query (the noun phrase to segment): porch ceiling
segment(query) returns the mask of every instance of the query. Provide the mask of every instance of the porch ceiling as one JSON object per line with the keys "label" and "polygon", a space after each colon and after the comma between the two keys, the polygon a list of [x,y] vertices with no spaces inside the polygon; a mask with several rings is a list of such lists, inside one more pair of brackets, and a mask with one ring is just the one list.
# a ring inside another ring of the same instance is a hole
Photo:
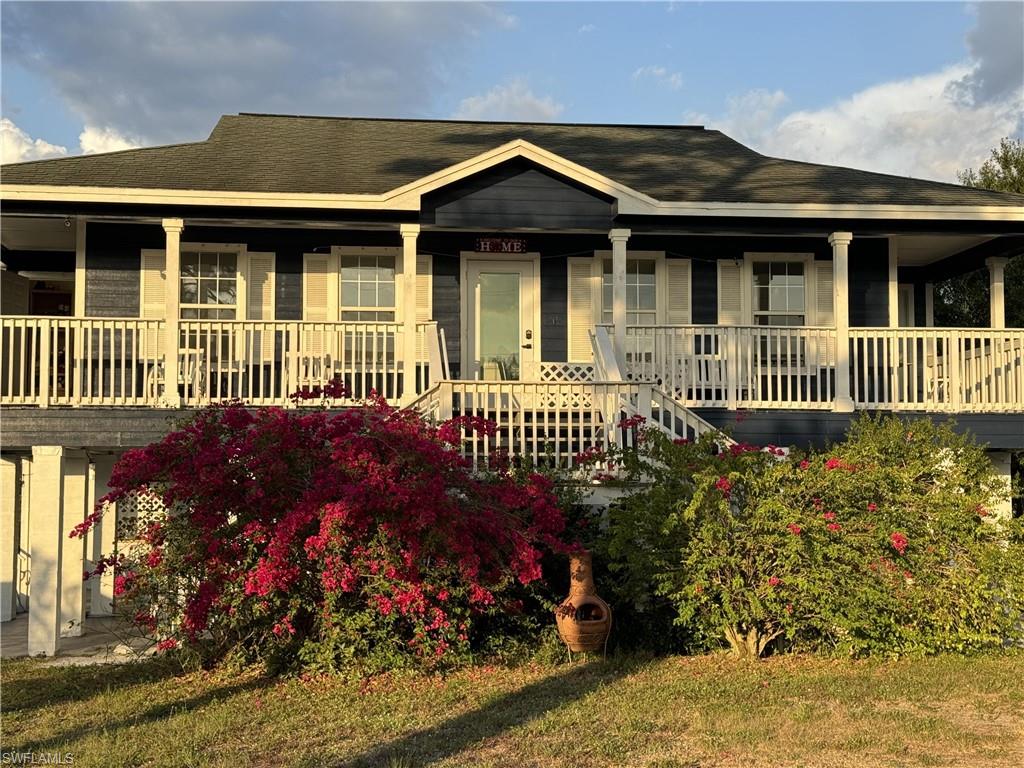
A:
{"label": "porch ceiling", "polygon": [[4,248],[15,251],[22,250],[71,251],[75,250],[76,232],[74,221],[60,217],[23,217],[5,216],[0,227],[0,240]]}
{"label": "porch ceiling", "polygon": [[988,236],[939,235],[898,236],[898,262],[900,266],[916,267],[928,265],[996,238]]}

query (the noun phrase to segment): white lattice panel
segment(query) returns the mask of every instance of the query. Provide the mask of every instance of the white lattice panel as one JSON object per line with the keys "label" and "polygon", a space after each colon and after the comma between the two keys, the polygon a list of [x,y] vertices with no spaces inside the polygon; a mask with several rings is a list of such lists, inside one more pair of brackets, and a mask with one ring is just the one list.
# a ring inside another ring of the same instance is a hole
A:
{"label": "white lattice panel", "polygon": [[593,364],[583,363],[543,362],[540,365],[540,381],[545,382],[583,382],[592,381],[594,377],[594,368]]}
{"label": "white lattice panel", "polygon": [[165,513],[165,508],[161,499],[151,492],[138,492],[129,495],[117,502],[116,507],[116,539],[120,541],[131,540],[137,538],[142,525]]}

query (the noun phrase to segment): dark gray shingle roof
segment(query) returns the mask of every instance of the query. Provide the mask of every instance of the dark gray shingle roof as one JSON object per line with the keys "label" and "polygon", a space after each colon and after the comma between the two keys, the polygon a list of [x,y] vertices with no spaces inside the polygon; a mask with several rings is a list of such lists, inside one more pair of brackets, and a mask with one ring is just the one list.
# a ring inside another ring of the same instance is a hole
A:
{"label": "dark gray shingle roof", "polygon": [[348,193],[382,193],[516,139],[525,140],[662,201],[843,204],[1024,205],[1024,195],[1013,195],[850,169],[764,157],[717,131],[694,127],[504,123],[283,116],[239,114],[222,117],[207,141],[87,156],[5,165],[0,172],[3,183],[267,192]]}

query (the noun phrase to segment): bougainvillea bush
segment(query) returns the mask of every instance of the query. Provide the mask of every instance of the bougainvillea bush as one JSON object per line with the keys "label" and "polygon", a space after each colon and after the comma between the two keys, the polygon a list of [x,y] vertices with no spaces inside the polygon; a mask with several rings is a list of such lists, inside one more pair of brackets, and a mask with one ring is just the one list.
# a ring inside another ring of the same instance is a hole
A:
{"label": "bougainvillea bush", "polygon": [[[464,662],[482,642],[476,627],[490,616],[519,614],[541,576],[542,555],[565,550],[565,521],[548,478],[525,472],[473,473],[454,447],[462,430],[493,428],[473,417],[435,427],[413,412],[396,410],[379,401],[337,412],[265,408],[251,411],[236,402],[207,407],[156,444],[126,453],[114,468],[108,502],[139,491],[159,495],[169,512],[143,527],[142,546],[99,568],[116,567],[115,590],[118,608],[159,640],[161,649],[193,649],[209,661],[234,656],[284,667],[357,670],[364,673],[407,665],[429,667]],[[83,531],[102,513],[99,505]]]}
{"label": "bougainvillea bush", "polygon": [[608,523],[596,544],[612,575],[614,598],[643,622],[655,623],[669,616],[676,626],[649,627],[647,632],[663,636],[673,630],[689,648],[709,648],[726,642],[737,656],[758,656],[777,646],[846,655],[904,655],[945,651],[962,652],[1002,644],[1020,635],[1024,603],[1024,548],[1018,521],[994,519],[988,510],[998,485],[983,449],[949,427],[922,421],[864,417],[855,422],[845,440],[823,452],[790,453],[771,446],[719,445],[710,434],[695,443],[672,441],[653,429],[642,433],[637,449],[614,457],[634,476],[648,480],[610,509]]}

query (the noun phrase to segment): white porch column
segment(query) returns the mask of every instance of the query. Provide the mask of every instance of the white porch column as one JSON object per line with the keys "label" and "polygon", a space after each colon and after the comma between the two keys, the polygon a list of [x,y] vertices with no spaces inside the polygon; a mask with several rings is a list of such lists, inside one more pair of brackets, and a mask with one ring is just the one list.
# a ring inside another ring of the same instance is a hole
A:
{"label": "white porch column", "polygon": [[990,459],[1002,487],[997,498],[993,502],[990,509],[993,519],[1007,521],[1011,519],[1012,515],[1011,486],[1011,453],[1004,451],[989,452]]}
{"label": "white porch column", "polygon": [[64,451],[61,446],[33,446],[33,469],[31,478],[30,517],[31,592],[28,631],[28,655],[56,655],[60,633],[61,606],[60,595],[62,556],[62,538]]}
{"label": "white porch column", "polygon": [[161,222],[165,232],[165,275],[166,301],[164,355],[164,367],[165,375],[163,401],[166,407],[180,407],[180,397],[178,393],[178,383],[180,376],[180,364],[178,352],[180,331],[180,236],[185,224],[181,218],[166,218]]}
{"label": "white porch column", "polygon": [[898,273],[898,242],[896,237],[888,237],[888,327],[896,329],[899,325],[899,296]]}
{"label": "white porch column", "polygon": [[989,270],[990,284],[990,327],[994,329],[1005,329],[1004,277],[1005,267],[1008,259],[1004,257],[990,257],[985,260]]}
{"label": "white porch column", "polygon": [[89,463],[84,453],[65,452],[64,459],[62,541],[60,632],[62,637],[76,637],[82,634],[85,615],[84,585],[83,576],[85,561],[85,539],[70,537],[71,531],[85,520]]}
{"label": "white porch column", "polygon": [[836,331],[836,374],[834,410],[840,412],[852,412],[854,408],[850,390],[849,302],[849,283],[848,248],[853,238],[852,232],[833,232],[828,239],[833,251],[834,314]]}
{"label": "white porch column", "polygon": [[620,228],[616,228],[609,231],[609,238],[612,244],[612,305],[614,351],[621,370],[624,374],[626,370],[625,350],[626,346],[626,312],[627,308],[626,291],[627,245],[632,230]]}
{"label": "white porch column", "polygon": [[417,314],[417,241],[421,228],[419,224],[400,224],[400,232],[403,242],[402,268],[403,272],[403,333],[404,337],[402,370],[403,374],[403,390],[402,401],[406,403],[413,401],[417,395],[416,391],[417,349],[416,336]]}
{"label": "white porch column", "polygon": [[0,622],[11,621],[15,616],[16,611],[17,569],[17,559],[18,541],[16,535],[18,460],[10,458],[0,458]]}
{"label": "white porch column", "polygon": [[[92,557],[93,561],[114,554],[117,517],[116,506],[108,504],[98,525],[93,531],[93,544]],[[98,579],[94,579],[92,587],[92,596],[90,611],[93,615],[101,616],[112,615],[114,598],[114,576],[113,569],[109,569]],[[93,458],[93,475],[92,491],[87,512],[91,512],[97,500],[109,492],[107,484],[117,457],[112,455],[100,455]]]}

